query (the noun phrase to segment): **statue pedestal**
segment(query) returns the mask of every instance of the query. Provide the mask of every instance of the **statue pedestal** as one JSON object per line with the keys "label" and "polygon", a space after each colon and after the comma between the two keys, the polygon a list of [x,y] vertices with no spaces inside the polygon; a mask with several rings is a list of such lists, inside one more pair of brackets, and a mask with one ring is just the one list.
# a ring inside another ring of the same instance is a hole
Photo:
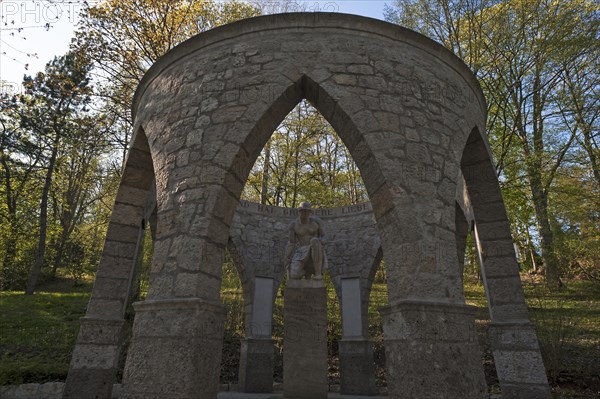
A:
{"label": "statue pedestal", "polygon": [[239,377],[239,387],[242,392],[253,393],[269,393],[273,391],[274,357],[274,341],[270,338],[248,338],[241,341]]}
{"label": "statue pedestal", "polygon": [[376,395],[374,361],[373,348],[373,344],[370,340],[362,338],[343,338],[338,342],[339,348],[340,378],[341,393],[351,395]]}
{"label": "statue pedestal", "polygon": [[327,296],[326,289],[322,280],[289,280],[284,292],[284,368],[283,383],[285,399],[326,399],[328,391],[327,375],[328,371],[327,358]]}

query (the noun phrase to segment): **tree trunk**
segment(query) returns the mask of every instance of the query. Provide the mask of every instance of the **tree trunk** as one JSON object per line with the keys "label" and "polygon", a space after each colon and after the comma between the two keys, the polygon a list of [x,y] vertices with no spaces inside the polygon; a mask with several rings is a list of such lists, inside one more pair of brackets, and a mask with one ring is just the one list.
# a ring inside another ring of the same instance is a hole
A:
{"label": "tree trunk", "polygon": [[526,237],[526,247],[528,252],[531,259],[531,262],[533,273],[536,274],[539,272],[536,259],[535,260],[533,244],[531,241],[531,238],[529,230],[529,227],[526,227],[525,231]]}
{"label": "tree trunk", "polygon": [[265,157],[264,161],[263,174],[261,184],[261,204],[266,206],[268,198],[268,191],[270,176],[269,172],[270,166],[271,147],[271,143],[269,140],[265,146]]}
{"label": "tree trunk", "polygon": [[543,59],[537,59],[533,85],[533,154],[527,158],[527,167],[529,176],[529,180],[535,212],[536,219],[539,229],[541,244],[542,257],[545,271],[545,277],[547,286],[552,289],[559,289],[562,285],[560,278],[559,264],[554,253],[553,233],[549,222],[547,189],[550,185],[550,181],[544,186],[543,176],[544,138],[544,121],[542,115],[544,104],[542,93],[542,79],[541,75],[543,68]]}
{"label": "tree trunk", "polygon": [[16,217],[17,216],[9,215],[9,233],[7,239],[5,250],[3,263],[6,268],[6,265],[11,265],[8,267],[12,267],[16,258],[17,252],[17,243],[18,231]]}
{"label": "tree trunk", "polygon": [[592,168],[593,174],[599,187],[600,187],[600,163],[596,155],[597,150],[592,143],[592,133],[588,126],[585,126],[582,122],[581,124],[582,131],[584,138],[584,147],[589,157],[591,166]]}
{"label": "tree trunk", "polygon": [[12,265],[16,257],[17,249],[18,230],[17,226],[16,203],[13,198],[10,184],[10,175],[7,173],[6,189],[8,216],[9,231],[6,244],[3,263],[5,265]]}
{"label": "tree trunk", "polygon": [[46,247],[47,225],[47,212],[49,192],[51,186],[54,168],[58,152],[60,138],[60,134],[56,134],[53,144],[52,152],[48,166],[43,189],[40,207],[40,221],[38,247],[35,260],[26,289],[25,294],[30,296],[34,293],[36,286],[43,264]]}
{"label": "tree trunk", "polygon": [[68,239],[69,233],[68,229],[62,226],[61,236],[59,240],[57,252],[53,264],[51,272],[51,277],[55,277],[58,269],[62,266],[65,246]]}
{"label": "tree trunk", "polygon": [[561,287],[562,283],[560,279],[560,274],[558,261],[554,253],[553,235],[549,221],[548,212],[548,202],[547,193],[543,190],[541,182],[541,176],[538,171],[529,169],[530,177],[530,185],[535,212],[536,219],[539,230],[541,245],[541,253],[545,275],[546,283],[550,288],[556,289]]}
{"label": "tree trunk", "polygon": [[292,200],[291,207],[296,209],[296,205],[298,193],[298,184],[300,168],[299,162],[300,142],[301,138],[301,134],[299,132],[297,138],[298,142],[295,146],[294,159],[293,186]]}

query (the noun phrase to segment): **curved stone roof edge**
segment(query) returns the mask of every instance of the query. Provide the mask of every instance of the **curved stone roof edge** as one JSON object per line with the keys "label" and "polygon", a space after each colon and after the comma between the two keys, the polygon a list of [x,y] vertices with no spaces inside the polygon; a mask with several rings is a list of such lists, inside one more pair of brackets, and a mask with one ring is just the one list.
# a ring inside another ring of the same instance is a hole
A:
{"label": "curved stone roof edge", "polygon": [[[266,205],[244,200],[239,201],[238,209],[242,209],[244,212],[271,217],[291,218],[296,217],[298,212],[296,208],[290,208]],[[313,208],[313,215],[319,218],[326,219],[353,216],[359,214],[372,213],[372,206],[370,202],[365,202],[356,204],[332,208]]]}
{"label": "curved stone roof edge", "polygon": [[306,12],[302,13],[291,13],[273,14],[244,19],[203,32],[190,38],[171,49],[154,63],[144,75],[137,88],[132,101],[132,117],[134,121],[141,98],[152,81],[175,62],[202,48],[222,41],[257,32],[281,29],[289,29],[306,27],[319,28],[336,28],[376,34],[408,43],[426,51],[444,62],[460,74],[476,93],[482,110],[486,110],[486,101],[479,83],[467,65],[449,50],[440,44],[425,36],[407,28],[381,20],[357,15],[339,13]]}

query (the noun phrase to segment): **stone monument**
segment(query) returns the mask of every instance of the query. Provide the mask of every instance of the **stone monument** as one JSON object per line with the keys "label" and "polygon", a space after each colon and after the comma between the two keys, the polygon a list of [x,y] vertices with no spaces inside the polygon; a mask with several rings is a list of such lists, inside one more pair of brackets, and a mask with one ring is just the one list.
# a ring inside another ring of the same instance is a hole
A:
{"label": "stone monument", "polygon": [[293,280],[307,279],[312,276],[318,280],[322,280],[322,272],[324,265],[326,268],[326,257],[321,239],[324,235],[323,225],[321,220],[312,216],[312,209],[310,202],[302,202],[298,209],[300,217],[289,225],[289,241],[286,249],[285,264],[288,274],[288,279]]}
{"label": "stone monument", "polygon": [[[482,398],[486,389],[471,309],[465,304],[460,253],[464,251],[465,230],[474,229],[490,313],[491,345],[503,397],[517,398],[550,398],[550,392],[533,324],[529,320],[507,216],[485,132],[487,104],[475,76],[463,62],[440,44],[405,28],[369,18],[333,13],[292,13],[251,18],[204,32],[171,49],[150,68],[138,86],[132,105],[134,132],[115,202],[91,298],[77,338],[64,391],[64,398],[110,398],[122,350],[125,317],[136,276],[136,257],[143,242],[145,226],[151,226],[154,249],[147,300],[134,306],[135,320],[123,376],[123,398],[217,398],[225,313],[220,301],[223,254],[232,239],[232,226],[244,184],[257,157],[281,121],[303,98],[309,101],[329,122],[346,145],[360,172],[369,195],[381,250],[385,257],[389,306],[382,314],[389,396],[412,398],[449,397]],[[366,323],[369,283],[360,272],[360,281],[335,281],[354,277],[343,272],[331,276],[345,311],[352,310],[360,292],[361,320],[348,313],[344,316],[346,363],[371,356],[350,341],[367,339]],[[281,279],[274,265],[283,265],[272,242],[266,249],[252,247],[251,255],[265,254],[261,272],[245,276],[245,287],[254,286],[256,277],[273,278],[274,287]],[[290,282],[322,285],[321,279],[306,279],[307,264],[291,262],[290,271],[305,278]],[[253,312],[253,292],[249,288],[244,294],[248,312]],[[269,364],[267,349],[249,354]],[[299,298],[295,314],[308,309]],[[258,309],[257,320],[271,319]]]}
{"label": "stone monument", "polygon": [[284,291],[284,332],[283,363],[283,386],[285,399],[327,399],[328,387],[327,340],[327,295],[323,280],[290,280]]}
{"label": "stone monument", "polygon": [[322,278],[322,269],[326,258],[321,239],[324,235],[323,222],[312,216],[311,204],[304,201],[298,209],[299,217],[289,225],[289,239],[286,250],[285,258],[288,280],[284,293],[284,379],[283,383],[285,399],[326,399],[328,390],[327,343],[327,293]]}
{"label": "stone monument", "polygon": [[[376,394],[373,349],[373,343],[369,337],[368,303],[374,275],[380,267],[382,256],[381,245],[370,202],[333,208],[318,208],[312,210],[312,216],[318,218],[327,237],[321,242],[328,261],[322,270],[326,271],[338,297],[343,325],[343,336],[339,343],[339,354],[340,392],[344,394],[363,395]],[[287,273],[285,256],[289,243],[289,228],[292,221],[297,219],[300,213],[298,209],[279,207],[243,201],[238,205],[230,231],[229,253],[235,254],[233,259],[242,281],[246,314],[246,339],[242,341],[239,375],[239,390],[245,392],[271,392],[274,380],[273,371],[273,343],[271,339],[271,313],[275,300],[273,286],[277,290]]]}

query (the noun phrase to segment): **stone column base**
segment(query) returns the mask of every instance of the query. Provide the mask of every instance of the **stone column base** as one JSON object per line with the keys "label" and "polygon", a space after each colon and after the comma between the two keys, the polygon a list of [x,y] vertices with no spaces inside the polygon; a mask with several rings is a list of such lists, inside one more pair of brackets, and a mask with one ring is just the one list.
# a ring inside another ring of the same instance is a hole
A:
{"label": "stone column base", "polygon": [[328,387],[327,376],[328,372],[327,357],[327,295],[325,287],[322,281],[306,280],[289,280],[284,292],[284,344],[283,377],[284,399],[327,399]]}
{"label": "stone column base", "polygon": [[493,323],[489,326],[489,334],[492,351],[501,389],[503,399],[547,399],[552,398],[534,326],[531,322],[515,323]]}
{"label": "stone column base", "polygon": [[210,303],[198,298],[185,299],[149,300],[132,304],[136,312],[123,380],[123,393],[121,399],[216,398],[219,386],[222,344],[226,309],[219,304]]}
{"label": "stone column base", "polygon": [[342,394],[359,395],[373,395],[376,393],[373,348],[372,341],[364,339],[343,339],[338,342],[339,348],[339,354],[341,386],[340,389]]}
{"label": "stone column base", "polygon": [[487,397],[487,389],[483,367],[482,357],[479,350],[474,321],[474,308],[466,305],[415,301],[406,300],[381,309],[385,344],[388,387],[390,397],[411,399],[415,398],[481,399]]}
{"label": "stone column base", "polygon": [[240,391],[248,393],[269,393],[273,391],[274,357],[274,344],[272,339],[268,338],[248,338],[241,340],[239,379],[239,387]]}
{"label": "stone column base", "polygon": [[116,375],[121,348],[121,337],[124,319],[100,319],[82,317],[80,321],[80,328],[72,357],[63,395],[64,399],[111,398],[113,385]]}

